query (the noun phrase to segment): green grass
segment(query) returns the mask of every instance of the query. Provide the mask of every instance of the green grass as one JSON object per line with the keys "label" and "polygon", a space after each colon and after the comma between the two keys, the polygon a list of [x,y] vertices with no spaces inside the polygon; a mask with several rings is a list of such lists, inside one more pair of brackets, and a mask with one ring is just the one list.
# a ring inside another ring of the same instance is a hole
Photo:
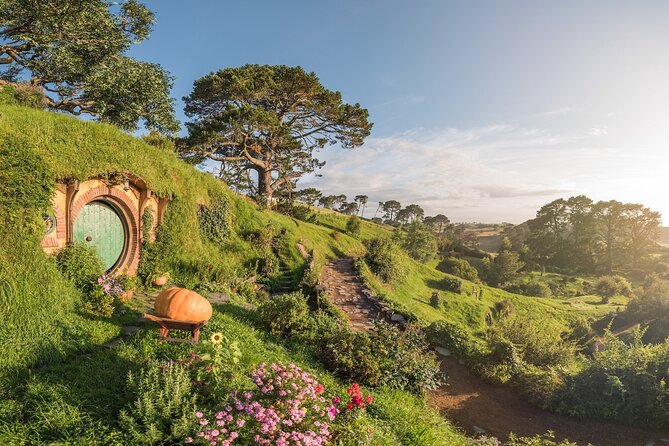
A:
{"label": "green grass", "polygon": [[[399,283],[387,284],[381,281],[367,269],[363,267],[362,274],[369,287],[378,295],[385,299],[395,308],[413,315],[421,324],[442,320],[458,323],[475,335],[481,335],[484,328],[486,313],[492,310],[497,302],[508,299],[512,301],[518,314],[526,318],[534,320],[542,324],[553,324],[557,330],[565,330],[569,323],[576,318],[584,316],[594,319],[599,319],[612,312],[626,303],[624,298],[616,298],[606,305],[600,303],[601,299],[595,296],[582,296],[564,300],[560,299],[531,297],[514,294],[503,290],[463,280],[463,292],[459,294],[444,290],[439,284],[444,277],[454,277],[434,269],[433,263],[422,264],[407,257],[403,261],[403,266],[408,272],[407,277]],[[433,292],[438,292],[442,295],[444,304],[442,309],[434,308],[430,303],[430,298]],[[482,298],[478,298],[478,290],[483,290]]]}
{"label": "green grass", "polygon": [[[342,255],[360,255],[364,248],[360,242],[344,234],[333,235],[331,229],[298,221],[276,213],[259,211],[253,203],[230,192],[225,185],[210,175],[198,171],[177,158],[174,153],[152,146],[109,125],[82,121],[62,115],[18,106],[0,105],[0,219],[4,222],[0,229],[0,315],[4,324],[0,327],[0,372],[23,370],[99,344],[117,335],[120,329],[113,324],[88,320],[77,315],[80,298],[79,292],[63,279],[39,246],[40,235],[39,218],[42,209],[47,207],[56,182],[65,179],[80,180],[117,173],[129,173],[141,177],[155,194],[171,198],[161,229],[160,252],[175,282],[193,287],[197,282],[213,280],[206,266],[211,264],[218,280],[230,280],[252,274],[252,268],[260,253],[246,240],[249,234],[269,224],[285,229],[290,246],[284,262],[298,273],[305,263],[295,246],[299,240],[314,251],[317,266],[322,266],[327,259]],[[231,204],[231,236],[221,245],[201,238],[197,217],[197,204],[208,202],[221,196]],[[24,203],[31,203],[30,209],[16,209]],[[342,218],[336,217],[331,220],[340,226]]]}

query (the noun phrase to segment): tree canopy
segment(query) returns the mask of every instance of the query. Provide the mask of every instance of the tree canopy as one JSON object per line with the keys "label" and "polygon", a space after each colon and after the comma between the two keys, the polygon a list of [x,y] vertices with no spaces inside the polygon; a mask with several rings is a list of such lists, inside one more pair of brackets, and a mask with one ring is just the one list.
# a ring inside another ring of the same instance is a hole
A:
{"label": "tree canopy", "polygon": [[577,196],[566,199],[559,199],[545,205],[538,211],[535,219],[528,221],[527,243],[531,260],[543,266],[549,266],[565,269],[609,273],[617,269],[636,268],[642,258],[653,249],[660,223],[660,214],[640,204],[624,203],[615,200],[595,202],[584,196]]}
{"label": "tree canopy", "polygon": [[4,68],[1,82],[26,81],[43,90],[47,107],[77,115],[88,114],[127,130],[136,130],[139,121],[144,121],[145,127],[165,133],[175,132],[179,126],[174,114],[173,103],[169,95],[173,80],[159,65],[138,61],[125,55],[130,45],[146,39],[154,20],[153,12],[134,0],[124,0],[113,3],[102,0],[5,0],[0,3],[0,68]]}
{"label": "tree canopy", "polygon": [[314,73],[307,73],[300,67],[260,65],[246,65],[241,67],[224,69],[196,80],[192,93],[184,98],[186,115],[194,119],[187,124],[189,132],[187,147],[182,148],[183,156],[199,163],[208,158],[226,164],[237,164],[245,171],[251,170],[257,173],[257,194],[271,205],[272,194],[285,183],[299,178],[322,167],[324,163],[315,158],[314,152],[329,145],[339,144],[344,148],[350,149],[361,146],[373,126],[368,120],[368,112],[358,104],[343,103],[341,93],[326,89]]}

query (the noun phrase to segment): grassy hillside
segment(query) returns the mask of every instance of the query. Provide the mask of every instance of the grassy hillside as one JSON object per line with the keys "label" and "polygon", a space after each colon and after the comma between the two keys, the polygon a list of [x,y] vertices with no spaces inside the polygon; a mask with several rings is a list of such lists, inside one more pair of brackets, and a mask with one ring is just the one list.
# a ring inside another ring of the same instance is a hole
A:
{"label": "grassy hillside", "polygon": [[[142,331],[111,349],[100,346],[121,333],[122,326],[134,321],[137,315],[129,306],[127,314],[108,319],[91,319],[80,312],[82,293],[61,275],[52,258],[44,254],[39,243],[43,234],[41,212],[49,206],[55,182],[70,178],[80,180],[116,172],[129,172],[144,179],[152,191],[171,200],[150,255],[165,263],[175,282],[195,286],[229,281],[249,276],[261,254],[251,235],[270,224],[283,233],[285,245],[280,261],[298,273],[307,263],[297,248],[298,241],[313,252],[317,268],[330,258],[343,255],[360,255],[365,251],[361,242],[340,232],[347,219],[339,215],[319,215],[318,224],[305,223],[279,214],[258,210],[253,203],[230,192],[222,183],[177,159],[171,151],[146,143],[106,125],[87,122],[48,112],[5,104],[0,106],[0,322],[0,437],[2,444],[129,444],[118,424],[118,411],[131,400],[126,391],[126,374],[140,369],[150,360],[184,355],[193,347],[159,343],[156,330]],[[467,440],[431,409],[427,408],[423,399],[401,391],[379,389],[374,392],[375,404],[352,428],[369,437],[373,444],[465,445]],[[203,334],[205,338],[214,330],[221,330],[240,343],[244,372],[260,362],[293,361],[314,373],[327,387],[344,394],[347,383],[341,382],[318,365],[307,350],[284,347],[282,340],[265,333],[247,303],[217,306],[213,319]],[[217,200],[226,202],[229,210],[229,237],[218,245],[201,236],[197,218],[198,206]],[[366,223],[362,236],[373,237],[385,232],[378,226]]]}
{"label": "grassy hillside", "polygon": [[[160,252],[175,281],[194,286],[194,280],[204,282],[216,278],[243,275],[258,257],[258,250],[245,239],[247,235],[269,224],[285,230],[289,247],[283,260],[292,268],[299,268],[304,261],[294,247],[298,240],[304,240],[307,248],[316,248],[317,263],[322,264],[328,256],[361,254],[363,248],[359,242],[343,234],[335,239],[327,229],[273,213],[259,212],[251,202],[235,195],[211,176],[197,171],[180,160],[171,152],[145,143],[108,125],[86,122],[54,113],[6,104],[0,106],[0,216],[4,223],[0,229],[0,300],[3,304],[0,315],[4,323],[0,330],[0,341],[3,351],[16,353],[0,357],[0,370],[38,364],[64,356],[70,352],[100,343],[118,334],[119,327],[107,322],[86,320],[77,316],[78,291],[60,277],[50,259],[43,254],[39,242],[41,238],[41,210],[47,208],[53,188],[59,179],[82,179],[118,172],[130,172],[144,179],[155,194],[171,198],[160,233]],[[223,199],[229,202],[231,234],[221,246],[201,238],[197,218],[197,205]]]}

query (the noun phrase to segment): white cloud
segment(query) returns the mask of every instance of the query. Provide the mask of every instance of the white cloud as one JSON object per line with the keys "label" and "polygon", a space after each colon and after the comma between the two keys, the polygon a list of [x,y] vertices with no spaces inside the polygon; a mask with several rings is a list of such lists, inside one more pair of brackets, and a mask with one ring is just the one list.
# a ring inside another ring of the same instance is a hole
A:
{"label": "white cloud", "polygon": [[[370,138],[363,147],[352,151],[333,151],[323,157],[327,162],[322,178],[311,178],[301,181],[301,187],[317,186],[327,193],[344,193],[351,196],[362,193],[368,194],[371,202],[396,199],[405,204],[418,203],[430,213],[455,211],[450,214],[456,219],[494,219],[500,203],[507,200],[530,197],[539,204],[570,191],[562,185],[547,182],[526,170],[527,152],[537,153],[554,148],[574,138],[557,137],[544,130],[516,127],[508,125],[491,125],[484,127],[463,130],[452,128],[436,133],[417,129],[389,137]],[[507,212],[503,219],[523,220],[527,211],[522,209],[523,217],[514,211]]]}
{"label": "white cloud", "polygon": [[[669,215],[664,192],[666,184],[664,168],[669,160],[669,156],[660,140],[655,146],[644,147],[638,139],[622,138],[619,129],[578,122],[566,126],[547,117],[541,122],[531,119],[525,120],[535,125],[499,124],[464,129],[446,128],[438,132],[415,127],[395,135],[369,138],[363,147],[348,151],[329,149],[320,154],[327,163],[320,173],[324,176],[304,178],[299,187],[315,186],[328,194],[368,195],[370,203],[395,199],[406,205],[412,203],[420,204],[428,214],[443,213],[455,221],[520,222],[532,217],[540,206],[554,199],[583,193],[596,200],[616,199],[642,203]],[[566,107],[561,113],[571,113]]]}

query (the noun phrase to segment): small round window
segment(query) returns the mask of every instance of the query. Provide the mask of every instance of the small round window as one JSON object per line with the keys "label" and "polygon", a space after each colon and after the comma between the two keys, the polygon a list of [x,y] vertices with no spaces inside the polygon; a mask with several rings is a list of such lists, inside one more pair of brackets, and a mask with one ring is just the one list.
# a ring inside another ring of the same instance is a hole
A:
{"label": "small round window", "polygon": [[45,235],[47,236],[52,234],[56,229],[56,218],[53,210],[49,210],[42,215],[42,216],[45,227]]}

